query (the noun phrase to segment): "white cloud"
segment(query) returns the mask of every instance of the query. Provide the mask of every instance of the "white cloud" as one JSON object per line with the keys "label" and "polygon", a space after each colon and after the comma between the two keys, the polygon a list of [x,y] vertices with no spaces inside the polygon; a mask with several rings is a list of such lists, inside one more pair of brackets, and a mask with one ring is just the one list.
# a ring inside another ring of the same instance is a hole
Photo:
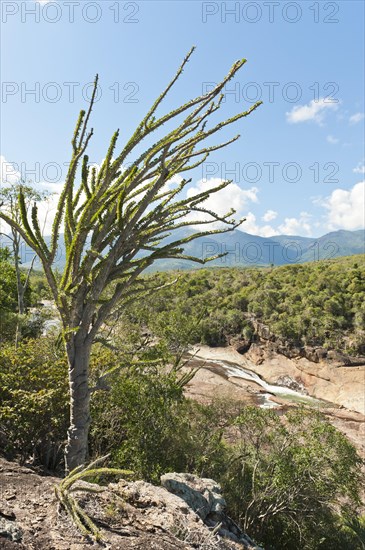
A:
{"label": "white cloud", "polygon": [[334,137],[335,136],[329,135],[328,135],[326,139],[328,143],[333,144],[337,144],[339,143],[339,139]]}
{"label": "white cloud", "polygon": [[354,185],[350,190],[340,189],[335,189],[330,196],[325,199],[322,204],[328,210],[327,217],[327,228],[330,230],[341,229],[354,230],[364,227],[365,223],[365,180]]}
{"label": "white cloud", "polygon": [[325,115],[327,111],[334,110],[334,111],[338,109],[338,103],[327,101],[323,98],[319,98],[317,101],[315,100],[310,101],[308,105],[294,106],[291,111],[286,113],[287,122],[292,123],[299,123],[309,121],[313,121],[322,126]]}
{"label": "white cloud", "polygon": [[[235,219],[245,218],[245,222],[240,226],[240,230],[248,233],[265,237],[269,237],[279,234],[278,230],[267,224],[262,226],[258,224],[255,214],[248,210],[249,205],[253,203],[258,203],[258,194],[259,190],[255,187],[247,189],[243,189],[235,183],[231,183],[225,188],[216,193],[213,193],[201,206],[220,215],[224,215],[232,208],[236,210]],[[223,182],[221,178],[201,179],[193,186],[188,189],[187,196],[191,197],[199,193],[209,190]],[[189,214],[188,220],[207,220],[212,218],[208,214],[200,213]],[[277,212],[269,209],[264,215],[262,219],[267,222],[276,218]],[[213,228],[222,227],[222,223],[214,222],[208,227]]]}
{"label": "white cloud", "polygon": [[258,235],[264,237],[271,237],[277,235],[281,234],[280,233],[278,230],[269,225],[265,225],[258,228],[257,236]]}
{"label": "white cloud", "polygon": [[276,219],[276,218],[278,214],[276,211],[270,209],[266,211],[262,218],[263,221],[268,222],[272,221],[272,220]]}
{"label": "white cloud", "polygon": [[42,201],[38,204],[38,216],[41,230],[44,235],[50,235],[52,232],[52,227],[57,208],[59,198],[59,194],[55,193],[46,200]]}
{"label": "white cloud", "polygon": [[353,125],[354,124],[356,124],[362,121],[365,117],[365,113],[359,112],[354,114],[349,118],[349,123]]}
{"label": "white cloud", "polygon": [[1,180],[0,185],[9,185],[14,184],[20,181],[21,175],[14,164],[7,161],[3,155],[0,156],[0,172]]}
{"label": "white cloud", "polygon": [[364,164],[359,162],[357,166],[354,169],[353,167],[353,172],[356,173],[361,174],[365,174],[365,166]]}
{"label": "white cloud", "polygon": [[183,180],[183,177],[178,174],[176,174],[166,182],[162,190],[165,191],[167,191],[176,188],[180,185]]}
{"label": "white cloud", "polygon": [[259,226],[256,221],[256,216],[252,212],[248,212],[245,216],[245,222],[240,226],[240,230],[253,235],[258,235],[264,237],[270,237],[279,234],[277,230],[275,230],[272,226],[268,225],[263,226]]}
{"label": "white cloud", "polygon": [[[49,235],[51,232],[53,221],[56,210],[59,197],[64,185],[64,182],[58,183],[43,182],[31,185],[40,192],[47,192],[52,195],[46,200],[38,202],[38,215],[41,229],[44,235]],[[7,161],[4,156],[0,156],[1,186],[11,186],[21,182],[21,173],[16,169],[16,164]],[[3,222],[1,222],[1,231],[7,232],[11,229]]]}
{"label": "white cloud", "polygon": [[[246,216],[247,206],[250,202],[258,203],[257,195],[259,190],[255,187],[248,189],[243,189],[233,182],[226,187],[218,192],[212,194],[201,206],[201,207],[212,211],[221,216],[225,214],[232,208],[236,211],[234,218],[237,220],[242,217]],[[197,194],[211,189],[219,185],[224,181],[220,178],[211,178],[209,179],[201,179],[193,186],[187,190],[187,197],[190,198]],[[213,219],[208,214],[202,213],[189,214],[189,219],[202,220]],[[213,227],[217,224],[212,224],[211,227]]]}
{"label": "white cloud", "polygon": [[312,215],[306,212],[301,212],[299,218],[291,217],[293,218],[285,218],[284,223],[279,225],[278,229],[280,234],[289,235],[300,235],[311,236],[312,230],[310,222]]}

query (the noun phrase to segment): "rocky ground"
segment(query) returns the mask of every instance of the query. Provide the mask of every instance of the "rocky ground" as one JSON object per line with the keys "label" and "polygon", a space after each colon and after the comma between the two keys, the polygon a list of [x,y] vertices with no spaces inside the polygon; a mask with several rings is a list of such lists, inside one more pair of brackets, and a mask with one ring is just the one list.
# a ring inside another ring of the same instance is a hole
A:
{"label": "rocky ground", "polygon": [[[225,502],[216,483],[212,480],[201,479],[188,474],[165,474],[161,480],[163,486],[157,487],[145,482],[120,480],[109,484],[101,494],[88,494],[76,491],[77,500],[103,533],[104,541],[97,543],[82,537],[63,510],[59,510],[53,487],[61,480],[48,476],[40,476],[30,468],[0,459],[0,548],[6,550],[83,550],[102,548],[113,550],[188,550],[195,548],[203,550],[234,550],[256,548],[225,513]],[[81,482],[81,486],[87,488],[92,485]]]}

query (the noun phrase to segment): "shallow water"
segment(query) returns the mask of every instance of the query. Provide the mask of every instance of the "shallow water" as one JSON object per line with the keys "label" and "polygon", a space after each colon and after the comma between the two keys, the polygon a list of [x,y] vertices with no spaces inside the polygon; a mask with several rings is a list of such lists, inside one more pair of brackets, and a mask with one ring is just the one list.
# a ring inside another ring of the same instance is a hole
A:
{"label": "shallow water", "polygon": [[270,398],[274,395],[290,402],[294,402],[298,404],[302,403],[317,407],[324,406],[325,402],[317,399],[295,390],[289,388],[285,386],[270,384],[253,371],[231,362],[214,359],[205,359],[195,356],[195,359],[204,361],[204,366],[216,365],[223,369],[228,378],[239,378],[254,382],[265,390],[265,393],[257,394],[259,406],[263,408],[276,408],[281,406]]}

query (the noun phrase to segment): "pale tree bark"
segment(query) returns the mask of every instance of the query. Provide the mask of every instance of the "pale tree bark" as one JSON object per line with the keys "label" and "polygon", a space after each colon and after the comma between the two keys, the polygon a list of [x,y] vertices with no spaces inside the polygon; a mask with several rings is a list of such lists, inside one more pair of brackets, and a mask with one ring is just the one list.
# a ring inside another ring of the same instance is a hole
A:
{"label": "pale tree bark", "polygon": [[18,312],[22,316],[25,312],[25,304],[24,299],[26,290],[29,282],[29,278],[32,270],[33,269],[34,259],[32,260],[31,265],[28,271],[25,283],[23,284],[21,276],[21,271],[20,264],[21,266],[20,255],[20,237],[17,233],[15,229],[12,228],[12,236],[2,233],[0,234],[7,238],[11,241],[13,259],[16,277]]}
{"label": "pale tree bark", "polygon": [[86,461],[88,454],[88,436],[91,419],[90,414],[89,368],[91,348],[90,342],[85,334],[79,333],[75,336],[70,338],[70,341],[66,345],[69,367],[70,410],[70,425],[68,430],[65,457],[68,471],[70,471]]}
{"label": "pale tree bark", "polygon": [[20,265],[20,245],[19,238],[15,230],[12,230],[13,236],[12,243],[13,241],[13,247],[14,263],[16,274],[17,287],[18,303],[18,312],[21,316],[25,313],[25,309],[24,298],[26,289],[23,285],[21,278]]}
{"label": "pale tree bark", "polygon": [[[4,233],[0,233],[2,235],[9,239],[12,243],[13,256],[16,279],[18,312],[19,316],[25,315],[26,311],[25,302],[25,294],[28,287],[36,256],[33,257],[24,282],[22,281],[20,264],[21,266],[20,251],[20,238],[15,229],[12,228],[12,236],[8,235]],[[15,336],[15,347],[17,348],[18,344],[21,339],[21,325],[20,320],[18,317]]]}

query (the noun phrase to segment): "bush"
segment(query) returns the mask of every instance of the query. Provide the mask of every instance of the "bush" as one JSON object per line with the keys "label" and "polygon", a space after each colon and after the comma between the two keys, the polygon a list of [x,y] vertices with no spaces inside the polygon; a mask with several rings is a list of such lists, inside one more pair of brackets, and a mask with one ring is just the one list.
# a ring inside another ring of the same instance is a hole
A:
{"label": "bush", "polygon": [[168,444],[171,434],[175,430],[178,416],[176,408],[182,397],[182,388],[178,385],[176,375],[159,373],[156,367],[130,367],[124,369],[110,380],[110,392],[97,392],[94,396],[92,403],[92,412],[93,422],[91,430],[91,447],[93,453],[101,454],[107,452],[112,452],[112,463],[119,466],[126,465],[145,479],[158,481],[160,473],[169,468]]}
{"label": "bush", "polygon": [[153,369],[136,369],[126,368],[112,381],[110,393],[98,392],[93,401],[92,453],[103,454],[111,451],[113,467],[129,468],[148,481],[159,483],[159,476],[167,471],[190,472],[203,477],[210,477],[221,483],[231,516],[252,536],[268,550],[291,550],[295,548],[306,550],[345,548],[360,549],[361,524],[356,518],[361,482],[360,460],[355,449],[343,435],[318,414],[304,409],[292,410],[283,418],[273,411],[221,401],[217,401],[208,406],[185,399],[174,373]]}
{"label": "bush", "polygon": [[[23,328],[26,335],[37,335],[34,331],[34,327],[31,325],[29,317],[22,316],[18,315],[18,298],[15,267],[8,261],[9,256],[4,253],[0,255],[0,270],[1,274],[0,285],[0,341],[14,341],[17,333],[23,335]],[[32,293],[31,289],[28,284],[24,298],[26,307],[30,306]],[[25,283],[26,275],[23,273],[20,274],[23,285]]]}
{"label": "bush", "polygon": [[[136,323],[144,323],[156,336],[165,336],[168,332],[185,337],[191,344],[199,342],[213,346],[226,345],[230,338],[241,333],[245,320],[245,312],[252,313],[268,326],[274,334],[297,345],[325,346],[356,355],[364,353],[365,285],[364,260],[359,255],[357,264],[352,256],[298,265],[289,265],[272,268],[241,268],[197,270],[180,274],[174,285],[165,288],[156,295],[132,306],[133,316]],[[162,285],[176,278],[176,274],[161,273],[151,276]]]}
{"label": "bush", "polygon": [[[353,550],[364,548],[364,522],[356,517],[362,478],[359,459],[354,448],[345,437],[317,413],[302,409],[291,410],[282,418],[272,411],[221,400],[209,405],[198,404],[184,397],[181,371],[171,368],[158,346],[145,352],[141,365],[133,365],[116,351],[96,345],[92,360],[92,377],[96,391],[98,377],[108,371],[103,383],[109,390],[92,392],[91,457],[111,452],[111,466],[130,469],[145,480],[159,483],[160,475],[169,471],[191,472],[203,477],[212,477],[221,483],[230,513],[244,529],[268,550],[291,550],[295,548],[306,550],[347,548]],[[68,424],[68,399],[67,366],[65,356],[48,337],[20,343],[17,348],[6,343],[0,350],[0,428],[5,450],[10,459],[19,456],[22,461],[32,458],[49,469],[56,470],[62,466],[63,450]]]}
{"label": "bush", "polygon": [[17,347],[10,344],[3,344],[0,349],[0,429],[5,443],[4,448],[5,452],[9,458],[19,457],[22,462],[31,458],[47,468],[54,470],[60,467],[63,459],[63,450],[68,424],[68,392],[67,363],[64,353],[56,349],[52,340],[43,338],[29,340],[20,342]]}
{"label": "bush", "polygon": [[350,534],[341,529],[340,513],[344,517],[355,517],[357,507],[360,503],[360,489],[363,479],[360,468],[361,461],[355,449],[343,435],[318,414],[304,409],[291,410],[286,416],[284,422],[275,412],[247,406],[234,422],[238,432],[238,441],[233,447],[230,463],[221,477],[231,513],[247,532],[268,549],[287,549],[300,548],[304,550],[326,549],[352,547],[339,544],[340,539],[349,540]]}
{"label": "bush", "polygon": [[177,374],[173,372],[163,371],[161,367],[127,367],[110,381],[110,392],[97,392],[92,401],[91,449],[93,454],[104,454],[111,451],[113,465],[117,467],[127,467],[148,481],[159,482],[159,478],[162,473],[173,470],[184,471],[188,458],[186,450],[190,438],[188,417],[189,412]]}
{"label": "bush", "polygon": [[97,455],[111,453],[113,467],[131,469],[144,479],[158,483],[160,475],[168,471],[186,471],[204,473],[209,465],[209,472],[220,472],[224,453],[223,432],[229,417],[227,405],[212,407],[201,405],[185,398],[183,394],[183,376],[180,371],[168,366],[166,357],[156,358],[151,352],[155,363],[142,366],[118,366],[118,356],[104,350],[101,355],[93,357],[94,368],[94,378],[97,363],[107,364],[110,371],[118,367],[106,380],[110,391],[95,391],[92,398],[91,453]]}
{"label": "bush", "polygon": [[[0,261],[0,270],[1,274],[0,287],[0,310],[16,312],[18,305],[18,299],[15,267],[7,261]],[[31,288],[28,286],[25,293],[25,305],[29,307],[31,299]],[[26,275],[21,273],[22,282],[25,283]]]}

